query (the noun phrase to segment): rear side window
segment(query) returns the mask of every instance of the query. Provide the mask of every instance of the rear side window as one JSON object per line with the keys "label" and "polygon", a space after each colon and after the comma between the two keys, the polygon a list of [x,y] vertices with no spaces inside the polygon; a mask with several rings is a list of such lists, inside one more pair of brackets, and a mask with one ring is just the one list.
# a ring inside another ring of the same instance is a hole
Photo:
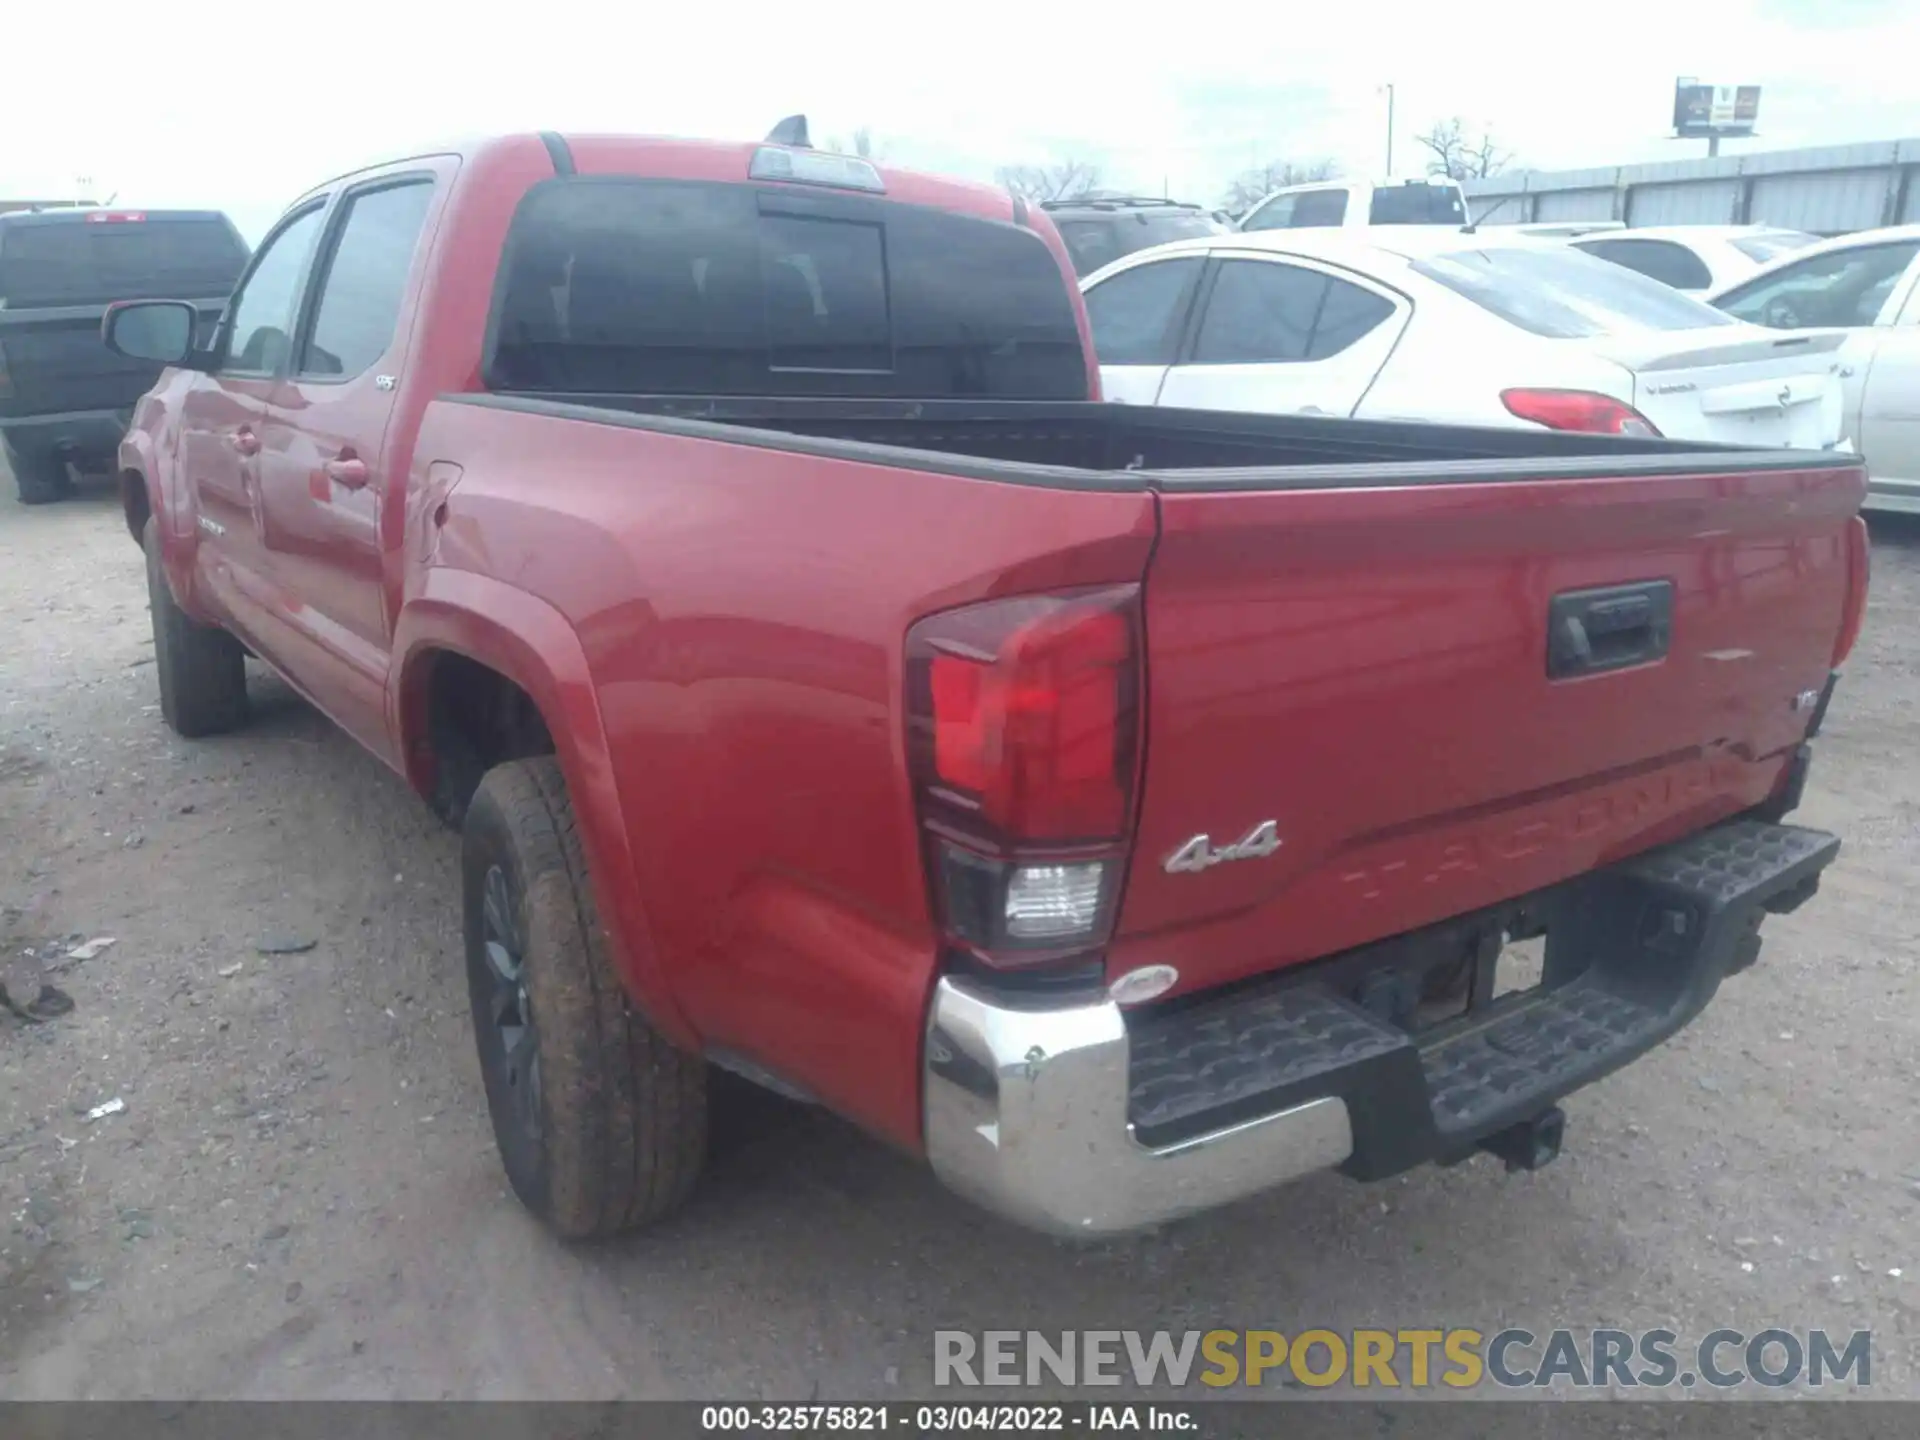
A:
{"label": "rear side window", "polygon": [[1371,225],[1438,224],[1465,225],[1467,217],[1463,196],[1457,186],[1423,182],[1376,188],[1371,201],[1369,219]]}
{"label": "rear side window", "polygon": [[1279,262],[1230,260],[1223,263],[1210,295],[1195,346],[1194,364],[1238,364],[1313,361],[1335,356],[1391,316],[1394,306],[1379,295],[1322,273]]}
{"label": "rear side window", "polygon": [[1712,277],[1705,263],[1693,252],[1676,243],[1662,240],[1609,238],[1602,240],[1576,242],[1579,248],[1600,258],[1647,276],[1675,289],[1691,291],[1705,290],[1711,286]]}
{"label": "rear side window", "polygon": [[1122,254],[1115,231],[1115,222],[1108,219],[1059,222],[1058,228],[1068,249],[1077,275],[1088,276]]}
{"label": "rear side window", "polygon": [[585,178],[550,181],[528,194],[513,223],[497,288],[487,378],[494,388],[580,393],[675,393],[1086,398],[1086,368],[1069,288],[1051,250],[1029,229],[875,199],[723,184]]}
{"label": "rear side window", "polygon": [[1413,260],[1410,269],[1454,291],[1502,319],[1538,335],[1553,338],[1576,338],[1640,331],[1674,331],[1706,328],[1729,323],[1730,317],[1703,302],[1631,270],[1599,260],[1575,247],[1542,246],[1460,250]]}
{"label": "rear side window", "polygon": [[1192,288],[1204,263],[1197,257],[1152,262],[1134,266],[1095,285],[1085,296],[1097,357],[1102,365],[1162,365],[1171,364]]}
{"label": "rear side window", "polygon": [[432,194],[432,183],[424,180],[362,192],[349,198],[345,221],[322,280],[311,332],[304,346],[299,372],[312,377],[348,378],[359,375],[377,362],[392,342],[414,253]]}
{"label": "rear side window", "polygon": [[1344,188],[1301,192],[1295,200],[1288,228],[1299,228],[1343,225],[1349,198]]}
{"label": "rear side window", "polygon": [[210,299],[227,297],[247,260],[247,250],[235,231],[218,216],[171,216],[147,213],[104,211],[50,220],[25,220],[0,227],[0,295],[11,308],[86,304],[138,298]]}

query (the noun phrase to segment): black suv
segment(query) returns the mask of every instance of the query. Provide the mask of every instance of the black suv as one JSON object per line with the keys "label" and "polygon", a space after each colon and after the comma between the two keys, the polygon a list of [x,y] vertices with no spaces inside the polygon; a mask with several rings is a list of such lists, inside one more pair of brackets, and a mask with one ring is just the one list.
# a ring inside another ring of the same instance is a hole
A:
{"label": "black suv", "polygon": [[137,401],[157,381],[161,367],[124,358],[109,351],[100,339],[100,321],[109,302],[157,297],[193,301],[210,330],[248,258],[248,248],[231,222],[218,212],[150,211],[77,207],[0,215],[0,442],[23,504],[46,503],[69,493],[68,464],[110,468]]}
{"label": "black suv", "polygon": [[1166,242],[1226,232],[1227,227],[1198,206],[1162,199],[1103,195],[1041,203],[1060,231],[1078,275],[1083,277],[1124,255]]}

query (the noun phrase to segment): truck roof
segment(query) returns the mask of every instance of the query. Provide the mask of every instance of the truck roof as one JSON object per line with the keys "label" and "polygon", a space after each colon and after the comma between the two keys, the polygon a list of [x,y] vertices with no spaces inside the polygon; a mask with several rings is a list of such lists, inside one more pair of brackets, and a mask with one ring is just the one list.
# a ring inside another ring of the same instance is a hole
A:
{"label": "truck roof", "polygon": [[41,210],[0,213],[0,228],[25,228],[90,222],[105,223],[137,219],[177,221],[182,220],[227,222],[223,212],[212,210],[168,209],[122,206],[107,207],[87,206],[69,206]]}
{"label": "truck roof", "polygon": [[[363,174],[391,169],[394,165],[436,154],[458,157],[464,166],[484,167],[537,146],[564,158],[581,175],[622,175],[700,181],[765,184],[792,183],[751,177],[748,170],[756,153],[768,148],[833,153],[814,147],[787,146],[771,141],[717,141],[668,137],[541,131],[477,137],[398,156],[332,178],[303,192],[293,206]],[[881,178],[887,199],[997,220],[1014,220],[1025,205],[1001,187],[868,162]]]}

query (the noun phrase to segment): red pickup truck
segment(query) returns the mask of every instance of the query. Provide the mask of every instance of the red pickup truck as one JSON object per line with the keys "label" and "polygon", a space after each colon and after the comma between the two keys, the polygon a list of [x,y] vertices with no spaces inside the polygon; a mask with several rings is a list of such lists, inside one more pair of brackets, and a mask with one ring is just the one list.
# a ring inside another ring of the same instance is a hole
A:
{"label": "red pickup truck", "polygon": [[[1867,580],[1863,470],[1853,458],[1607,437],[1103,405],[1071,265],[1050,220],[1002,192],[784,145],[541,135],[418,156],[329,182],[297,202],[255,254],[209,350],[195,349],[191,307],[146,301],[115,307],[103,331],[120,353],[170,364],[119,449],[127,522],[146,551],[163,716],[183,736],[225,731],[246,715],[245,654],[273,667],[462,829],[465,954],[487,1097],[506,1171],[527,1206],[569,1237],[645,1223],[684,1199],[703,1164],[711,1066],[808,1099],[927,1159],[945,1183],[1026,1224],[1082,1236],[1156,1223],[1329,1167],[1363,1180],[1486,1150],[1529,1169],[1558,1153],[1562,1098],[1674,1034],[1759,950],[1759,921],[1807,899],[1839,841],[1783,822],[1807,782],[1811,740],[1861,620]],[[1546,937],[1538,975],[1516,969],[1516,942]]]}

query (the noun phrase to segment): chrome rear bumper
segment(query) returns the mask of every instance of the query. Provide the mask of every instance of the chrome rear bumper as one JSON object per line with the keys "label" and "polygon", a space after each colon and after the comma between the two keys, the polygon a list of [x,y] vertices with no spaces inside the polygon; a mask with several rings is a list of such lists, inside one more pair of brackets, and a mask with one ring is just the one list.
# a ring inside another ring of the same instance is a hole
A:
{"label": "chrome rear bumper", "polygon": [[1337,1167],[1356,1179],[1378,1179],[1422,1163],[1461,1160],[1483,1146],[1505,1154],[1501,1136],[1538,1126],[1559,1099],[1628,1063],[1694,1019],[1723,980],[1758,959],[1761,920],[1810,900],[1840,843],[1821,832],[1745,817],[1593,873],[1552,900],[1544,975],[1535,987],[1495,998],[1489,969],[1483,999],[1444,1024],[1403,1028],[1307,969],[1130,1015],[1102,994],[1063,1000],[989,988],[951,975],[938,981],[928,1012],[924,1051],[924,1139],[931,1164],[949,1187],[1014,1220],[1052,1234],[1090,1236],[1136,1229],[1221,1205],[1315,1171]]}
{"label": "chrome rear bumper", "polygon": [[1017,1222],[1054,1234],[1088,1236],[1128,1231],[1207,1209],[1344,1162],[1352,1150],[1352,1132],[1345,1100],[1327,1096],[1156,1150],[1138,1142],[1129,1119],[1130,1051],[1121,1009],[1109,999],[1057,1008],[1020,1008],[948,977],[939,981],[929,1013],[925,1070],[925,1135],[929,1159],[940,1178],[953,1190]]}

